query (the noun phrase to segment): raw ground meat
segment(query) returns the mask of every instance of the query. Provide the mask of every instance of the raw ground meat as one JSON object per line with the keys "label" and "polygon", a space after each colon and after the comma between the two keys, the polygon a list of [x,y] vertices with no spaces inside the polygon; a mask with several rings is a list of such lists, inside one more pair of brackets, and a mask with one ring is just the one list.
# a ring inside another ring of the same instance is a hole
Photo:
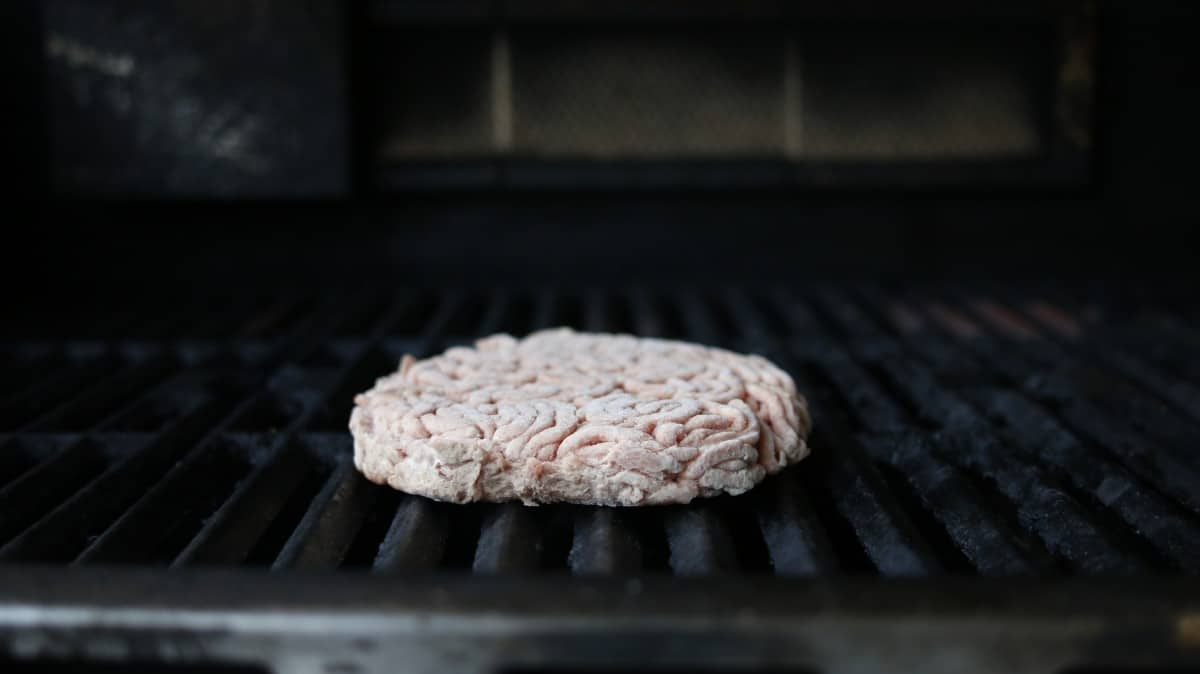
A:
{"label": "raw ground meat", "polygon": [[419,361],[405,355],[398,372],[378,380],[374,388],[358,397],[349,424],[355,440],[355,464],[370,480],[404,491],[450,502],[522,500],[526,504],[558,502],[610,505],[685,503],[698,496],[746,492],[766,476],[807,456],[808,410],[789,375],[765,359],[682,342],[556,329],[537,332],[521,340],[502,334],[479,340],[474,348],[452,348],[439,356]]}

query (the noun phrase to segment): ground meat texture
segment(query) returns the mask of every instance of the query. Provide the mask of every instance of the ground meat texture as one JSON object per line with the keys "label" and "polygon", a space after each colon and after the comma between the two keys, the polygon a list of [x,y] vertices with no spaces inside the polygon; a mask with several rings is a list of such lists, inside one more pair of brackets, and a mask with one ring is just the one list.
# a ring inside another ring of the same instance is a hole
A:
{"label": "ground meat texture", "polygon": [[456,502],[520,500],[527,504],[559,502],[625,506],[688,502],[698,496],[744,493],[768,475],[804,458],[810,422],[806,404],[788,374],[763,358],[683,342],[557,329],[538,332],[519,340],[504,334],[479,340],[474,348],[457,347],[424,361],[405,356],[398,372],[380,379],[372,389],[358,396],[349,424],[355,440],[355,465],[369,480],[433,499]]}

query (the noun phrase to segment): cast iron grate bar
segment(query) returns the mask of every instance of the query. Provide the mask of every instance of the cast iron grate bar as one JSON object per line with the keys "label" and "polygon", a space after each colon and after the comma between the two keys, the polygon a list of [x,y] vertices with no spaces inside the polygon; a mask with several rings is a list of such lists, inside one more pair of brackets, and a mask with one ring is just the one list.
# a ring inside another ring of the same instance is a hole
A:
{"label": "cast iron grate bar", "polygon": [[120,361],[111,351],[100,346],[88,344],[63,347],[64,353],[42,371],[42,377],[35,380],[21,390],[0,401],[0,422],[9,428],[21,428],[35,422],[37,418],[77,397],[80,389],[87,389],[119,369]]}
{"label": "cast iron grate bar", "polygon": [[1054,412],[1067,428],[1099,447],[1145,481],[1194,512],[1200,514],[1200,472],[1190,462],[1150,439],[1136,429],[1120,422],[1121,410],[1104,410],[1087,397],[1088,382],[1071,376],[1071,372],[1086,372],[1072,355],[1043,340],[1034,342],[1022,349],[1014,348],[1012,344],[986,339],[963,339],[962,343],[974,348],[987,363],[1020,388],[1023,394]]}
{"label": "cast iron grate bar", "polygon": [[[570,295],[553,290],[413,293],[390,298],[358,292],[353,302],[309,297],[250,299],[207,316],[163,314],[143,322],[144,341],[5,346],[2,363],[13,375],[0,410],[5,456],[0,457],[0,562],[272,565],[277,568],[368,568],[384,574],[459,569],[482,574],[531,574],[563,569],[579,576],[666,572],[684,575],[763,572],[817,577],[833,573],[1023,575],[1200,572],[1200,461],[1192,450],[1200,438],[1195,367],[1183,361],[1200,338],[1177,314],[1139,311],[1137,321],[1084,306],[1055,293],[905,291],[825,286],[812,291],[735,289],[707,292],[637,288]],[[762,354],[790,370],[814,409],[813,456],[740,497],[699,500],[689,506],[624,510],[588,507],[529,508],[515,503],[455,507],[367,483],[353,467],[346,423],[351,398],[408,352],[421,356],[498,331],[521,333],[562,324],[593,330],[674,337]]]}
{"label": "cast iron grate bar", "polygon": [[602,575],[625,574],[636,572],[643,565],[643,556],[640,543],[630,529],[621,522],[621,516],[614,509],[598,507],[586,509],[575,516],[572,544],[568,557],[569,568],[575,575]]}
{"label": "cast iron grate bar", "polygon": [[511,293],[506,290],[494,290],[490,295],[480,319],[479,337],[490,335],[501,331],[505,315],[509,311],[511,303]]}
{"label": "cast iron grate bar", "polygon": [[373,563],[373,568],[379,572],[406,572],[429,571],[436,569],[442,560],[447,548],[449,534],[448,530],[450,519],[446,504],[440,504],[420,496],[405,496],[398,508]]}
{"label": "cast iron grate bar", "polygon": [[[1157,550],[1145,556],[1162,556],[1174,566],[1189,569],[1195,566],[1192,541],[1199,540],[1193,524],[1172,506],[1152,491],[1148,491],[1121,467],[1085,449],[1047,413],[1014,391],[980,389],[965,391],[965,397],[1003,425],[995,433],[1031,461],[1049,465],[1050,480],[1072,486],[1082,505],[1092,505],[1091,510],[1102,518],[1111,514],[1123,520],[1123,524],[1114,522],[1109,527],[1120,537],[1126,524]],[[1009,335],[1020,339],[1032,338],[1033,332],[1019,323],[1015,314],[1001,316],[997,307],[989,310],[993,326],[998,318],[1008,325]],[[925,342],[925,335],[914,338]]]}
{"label": "cast iron grate bar", "polygon": [[[1071,371],[1086,377],[1079,386],[1088,392],[1087,398],[1113,414],[1127,419],[1135,432],[1152,439],[1154,445],[1172,453],[1181,461],[1200,470],[1200,460],[1194,450],[1193,441],[1200,429],[1188,410],[1189,399],[1194,401],[1195,389],[1178,396],[1180,383],[1172,382],[1118,347],[1107,347],[1101,350],[1077,340],[1079,328],[1065,329],[1059,325],[1064,319],[1049,322],[1045,317],[1030,313],[1031,319],[1038,321],[1055,340],[1055,348],[1071,366]],[[1064,313],[1057,306],[1044,302],[1037,305],[1054,317]],[[1098,390],[1097,382],[1104,382],[1103,391]],[[1169,405],[1182,408],[1177,412]]]}
{"label": "cast iron grate bar", "polygon": [[[486,506],[472,564],[473,572],[480,574],[507,574],[533,571],[540,567],[544,543],[544,534],[531,509],[519,504],[506,503]],[[529,304],[528,318],[524,312],[517,316],[499,314],[488,319],[512,324],[520,335],[550,327],[554,321],[555,296],[548,291],[542,291],[525,298]],[[491,325],[480,326],[479,334],[491,334]]]}
{"label": "cast iron grate bar", "polygon": [[[809,443],[817,452],[796,470],[819,470],[822,498],[830,503],[874,568],[882,575],[903,577],[922,576],[937,573],[942,567],[936,556],[889,489],[883,477],[871,463],[847,426],[834,416],[833,392],[818,384],[813,375],[818,372],[810,367],[802,370],[797,365],[809,350],[802,341],[777,357],[777,361],[789,369],[799,387],[808,397],[813,418],[817,419]],[[815,313],[801,307],[798,297],[783,297],[783,311],[799,310],[813,319],[807,322],[810,331],[819,331],[828,336],[837,329],[820,323]]]}
{"label": "cast iron grate bar", "polygon": [[[995,432],[1028,459],[1049,466],[1059,482],[1073,485],[1077,494],[1086,495],[1085,501],[1094,501],[1097,510],[1110,510],[1175,566],[1189,570],[1195,570],[1200,534],[1192,521],[1153,490],[1147,488],[1121,466],[1088,449],[1049,413],[1016,391],[990,387],[964,389],[963,397],[990,418],[1001,424]],[[982,309],[996,328],[1001,322],[1010,336],[1018,340],[1035,339],[1038,334],[1019,316],[997,305]],[[914,334],[911,339],[912,344],[939,343],[939,335]],[[878,311],[877,295],[870,295],[868,301]],[[958,343],[942,344],[944,349],[959,350]],[[903,334],[903,323],[897,321],[895,327]]]}
{"label": "cast iron grate bar", "polygon": [[[379,546],[372,567],[379,572],[425,571],[437,568],[443,559],[449,544],[450,506],[434,502],[419,496],[405,496],[396,509],[392,521]],[[495,291],[491,295],[487,306],[480,320],[479,336],[489,335],[499,331],[510,304],[510,293],[506,291]],[[427,339],[436,336],[431,332],[426,334]]]}
{"label": "cast iron grate bar", "polygon": [[[970,487],[959,473],[930,455],[926,446],[912,446],[912,437],[919,437],[924,433],[913,423],[904,421],[905,412],[882,393],[868,375],[838,349],[826,348],[813,362],[813,367],[824,372],[846,408],[866,432],[858,436],[864,447],[876,462],[902,474],[921,502],[919,511],[928,512],[961,553],[965,555],[982,574],[996,574],[1031,570],[1026,552],[1031,546],[996,517],[994,509],[977,501]],[[909,435],[907,450],[895,438]]]}
{"label": "cast iron grate bar", "polygon": [[[574,515],[571,547],[568,556],[568,566],[574,574],[597,574],[630,573],[637,571],[644,562],[643,552],[637,537],[624,519],[616,516],[609,509],[581,508]],[[592,292],[585,297],[583,312],[584,328],[591,331],[612,331],[611,314],[608,310],[608,297],[598,292]]]}
{"label": "cast iron grate bar", "polygon": [[307,466],[302,450],[290,443],[277,452],[270,449],[278,441],[270,436],[250,440],[268,445],[264,452],[269,454],[235,489],[223,505],[219,507],[171,564],[176,567],[191,565],[231,565],[243,563],[257,542],[285,506],[289,497],[299,486],[305,475]]}
{"label": "cast iron grate bar", "polygon": [[542,551],[542,536],[536,521],[526,507],[520,504],[507,503],[487,506],[475,552],[472,570],[479,574],[506,574],[532,571],[539,567]]}
{"label": "cast iron grate bar", "polygon": [[973,391],[972,399],[986,412],[1004,420],[1008,434],[1027,456],[1039,458],[1056,468],[1061,480],[1075,483],[1080,493],[1091,495],[1098,503],[1118,516],[1175,566],[1193,573],[1200,572],[1200,525],[1194,517],[1189,517],[1176,506],[1143,485],[1122,467],[1097,457],[1081,445],[1079,441],[1050,416],[1025,399],[1010,391],[996,390]]}
{"label": "cast iron grate bar", "polygon": [[341,451],[335,468],[272,565],[273,570],[292,568],[303,569],[333,568],[340,564],[355,539],[378,492],[356,471],[349,451]]}
{"label": "cast iron grate bar", "polygon": [[[215,433],[211,424],[239,409],[216,396],[199,381],[191,380],[184,382],[183,408],[176,410],[177,416],[156,432],[150,445],[114,464],[61,504],[0,549],[0,560],[46,561],[67,562],[84,549],[145,492],[150,485],[193,445],[193,441]],[[182,390],[177,385],[170,392],[177,394]],[[145,404],[139,399],[133,406]]]}
{"label": "cast iron grate bar", "polygon": [[108,452],[94,441],[72,435],[65,446],[49,458],[39,463],[5,486],[0,491],[0,544],[4,543],[43,516],[98,474],[104,471],[112,459]]}
{"label": "cast iron grate bar", "polygon": [[117,403],[162,381],[178,368],[178,363],[169,353],[159,352],[143,356],[126,369],[120,369],[111,377],[103,379],[81,390],[78,394],[30,422],[25,430],[33,431],[80,431],[92,427]]}
{"label": "cast iron grate bar", "polygon": [[[794,472],[799,468],[774,477],[758,487],[756,511],[758,525],[774,574],[781,575],[812,576],[834,571],[837,567],[836,554],[825,530]],[[765,306],[746,292],[727,290],[723,295],[725,306],[746,342],[747,351],[763,354],[779,364],[794,368],[795,362],[785,356],[786,350],[779,344],[760,307]],[[795,335],[803,340],[806,336],[805,331]],[[809,324],[806,331],[813,327]]]}
{"label": "cast iron grate bar", "polygon": [[1047,546],[1081,571],[1092,573],[1132,573],[1145,569],[1145,564],[1120,543],[1120,535],[1098,521],[1065,489],[1031,464],[1018,460],[1009,448],[997,440],[985,422],[966,404],[948,394],[923,371],[897,355],[881,360],[880,367],[897,388],[908,391],[914,402],[930,417],[942,423],[945,430],[934,436],[936,445],[947,458],[968,470],[973,471],[998,488],[1019,509],[1021,521],[1040,535]]}
{"label": "cast iron grate bar", "polygon": [[[236,491],[238,483],[252,465],[254,458],[221,440],[221,435],[257,406],[262,406],[281,394],[289,396],[295,409],[305,409],[305,399],[313,399],[314,393],[305,388],[320,390],[321,386],[304,381],[304,372],[285,367],[254,393],[252,397],[197,443],[195,447],[156,484],[83,550],[75,563],[146,561],[159,558],[169,563],[183,550],[187,549],[196,534],[203,531],[209,514]],[[332,316],[321,314],[328,321]]]}
{"label": "cast iron grate bar", "polygon": [[[305,436],[336,446],[326,454],[336,457],[336,469],[331,473],[273,563],[272,568],[276,570],[291,568],[326,568],[340,565],[366,521],[371,505],[380,495],[380,490],[362,477],[353,466],[350,436],[344,433],[331,436]],[[428,352],[442,337],[444,331],[464,301],[464,293],[452,292],[440,297],[415,349],[418,356]],[[354,371],[363,363],[368,352],[364,350],[346,372]],[[381,326],[371,341],[377,344],[387,326]],[[347,374],[342,376],[338,389],[346,388],[350,383]],[[349,417],[349,409],[340,411],[346,421]]]}
{"label": "cast iron grate bar", "polygon": [[759,527],[770,558],[771,567],[777,576],[819,576],[837,571],[837,558],[823,525],[802,485],[795,474],[784,474],[775,477],[760,487],[763,491],[756,495],[756,508]]}
{"label": "cast iron grate bar", "polygon": [[[668,540],[669,562],[672,570],[679,575],[699,575],[734,572],[739,566],[733,537],[715,509],[708,502],[696,501],[691,506],[683,508],[666,508],[663,512],[663,526]],[[688,292],[681,295],[676,303],[681,307],[688,337],[703,344],[718,345],[720,340],[713,317],[700,295]],[[638,335],[655,337],[663,334],[663,325],[644,299],[633,303],[633,322]]]}
{"label": "cast iron grate bar", "polygon": [[1049,573],[1054,562],[1036,542],[1014,530],[1001,514],[987,504],[955,468],[935,457],[932,448],[920,435],[909,434],[900,437],[862,436],[861,441],[867,452],[878,462],[888,465],[906,480],[919,499],[920,505],[944,531],[955,552],[939,554],[943,558],[955,558],[960,553],[977,573],[986,576],[1005,576]]}
{"label": "cast iron grate bar", "polygon": [[[300,405],[301,411],[282,432],[270,434],[264,453],[270,458],[261,462],[238,486],[172,563],[176,566],[198,563],[205,564],[242,562],[251,553],[259,539],[270,527],[305,480],[315,469],[311,455],[300,449],[295,438],[322,406],[329,403],[328,395],[318,386],[303,394],[294,377],[284,378],[286,391],[295,397],[314,401],[308,405]],[[402,296],[392,303],[376,322],[369,342],[376,345],[388,327],[396,322],[412,304],[412,297]],[[360,362],[369,352],[368,347],[358,347],[350,363]],[[348,364],[339,375],[342,382],[354,365]],[[306,371],[300,370],[295,373],[303,379]]]}

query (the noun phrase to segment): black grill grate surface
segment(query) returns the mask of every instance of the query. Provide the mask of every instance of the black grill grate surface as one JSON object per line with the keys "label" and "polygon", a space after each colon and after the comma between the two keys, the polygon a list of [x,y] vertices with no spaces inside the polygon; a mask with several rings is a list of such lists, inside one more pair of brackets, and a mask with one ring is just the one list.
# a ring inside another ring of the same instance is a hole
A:
{"label": "black grill grate surface", "polygon": [[[87,339],[13,344],[3,348],[0,384],[0,565],[29,563],[255,567],[406,572],[626,574],[630,573],[933,576],[944,574],[994,576],[1195,573],[1200,569],[1200,366],[1195,358],[1200,329],[1186,311],[1128,310],[1064,294],[828,287],[817,289],[700,290],[403,292],[387,297],[359,294],[337,298],[251,299],[157,316],[139,311],[82,321]],[[741,497],[697,501],[691,506],[617,510],[587,507],[441,504],[371,485],[354,472],[346,423],[353,395],[395,367],[403,353],[429,354],[498,330],[518,333],[558,325],[688,339],[766,355],[791,372],[814,407],[813,457]]]}

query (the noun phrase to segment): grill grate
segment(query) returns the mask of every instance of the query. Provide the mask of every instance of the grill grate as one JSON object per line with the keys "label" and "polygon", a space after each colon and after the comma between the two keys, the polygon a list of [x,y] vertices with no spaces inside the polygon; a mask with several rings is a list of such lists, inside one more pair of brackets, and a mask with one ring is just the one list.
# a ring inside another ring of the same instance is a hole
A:
{"label": "grill grate", "polygon": [[[5,346],[0,409],[0,563],[125,564],[175,568],[213,565],[406,573],[437,570],[481,574],[723,574],[935,576],[1091,575],[1200,572],[1200,372],[1188,356],[1200,343],[1200,332],[1186,313],[1103,306],[1062,294],[829,287],[800,292],[793,289],[689,291],[637,288],[626,291],[405,292],[393,297],[267,300],[149,318],[142,312],[95,323],[96,340]],[[743,497],[707,499],[688,506],[617,510],[587,507],[441,504],[370,485],[353,470],[346,422],[352,398],[409,352],[426,355],[495,331],[523,332],[557,324],[698,341],[766,355],[793,373],[814,408],[813,456]],[[116,340],[119,331],[132,332],[141,340]]]}

